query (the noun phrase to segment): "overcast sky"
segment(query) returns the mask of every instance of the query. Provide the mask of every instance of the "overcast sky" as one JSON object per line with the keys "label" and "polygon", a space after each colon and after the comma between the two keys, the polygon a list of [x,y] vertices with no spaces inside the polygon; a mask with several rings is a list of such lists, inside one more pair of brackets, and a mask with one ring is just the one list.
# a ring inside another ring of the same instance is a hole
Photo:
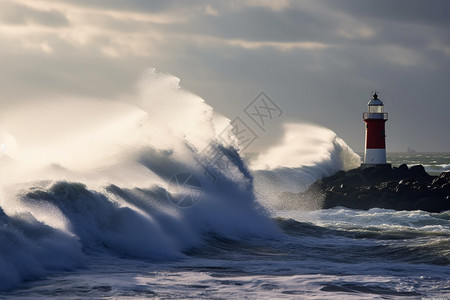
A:
{"label": "overcast sky", "polygon": [[156,0],[0,0],[0,102],[2,107],[14,106],[28,101],[39,101],[50,95],[90,96],[114,100],[132,92],[136,81],[147,68],[153,67],[160,72],[172,74],[180,78],[182,87],[199,95],[216,110],[232,119],[241,114],[246,105],[263,91],[276,102],[283,111],[283,122],[309,122],[331,128],[356,151],[362,151],[364,144],[364,126],[361,117],[373,90],[378,90],[390,118],[387,124],[387,151],[405,151],[408,146],[420,151],[450,151],[450,0],[307,0],[303,1],[275,0],[188,1]]}

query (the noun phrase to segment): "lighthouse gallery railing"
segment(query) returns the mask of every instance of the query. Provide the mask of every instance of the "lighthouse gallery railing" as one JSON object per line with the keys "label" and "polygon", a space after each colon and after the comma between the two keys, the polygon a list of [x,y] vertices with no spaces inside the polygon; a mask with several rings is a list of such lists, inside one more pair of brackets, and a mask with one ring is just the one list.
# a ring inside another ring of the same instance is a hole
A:
{"label": "lighthouse gallery railing", "polygon": [[363,118],[364,120],[369,119],[380,119],[387,120],[388,118],[388,113],[370,113],[367,112],[363,113]]}

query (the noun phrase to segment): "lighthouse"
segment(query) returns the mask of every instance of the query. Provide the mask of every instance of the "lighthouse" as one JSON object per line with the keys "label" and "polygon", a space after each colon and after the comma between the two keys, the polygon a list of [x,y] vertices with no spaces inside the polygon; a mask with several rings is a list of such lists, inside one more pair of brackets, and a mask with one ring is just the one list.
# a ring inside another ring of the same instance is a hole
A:
{"label": "lighthouse", "polygon": [[385,132],[385,123],[388,119],[388,114],[384,112],[384,106],[382,101],[378,97],[377,93],[373,92],[373,97],[368,104],[368,112],[363,112],[363,119],[366,125],[365,140],[365,150],[363,167],[368,167],[380,165],[387,165],[386,161]]}

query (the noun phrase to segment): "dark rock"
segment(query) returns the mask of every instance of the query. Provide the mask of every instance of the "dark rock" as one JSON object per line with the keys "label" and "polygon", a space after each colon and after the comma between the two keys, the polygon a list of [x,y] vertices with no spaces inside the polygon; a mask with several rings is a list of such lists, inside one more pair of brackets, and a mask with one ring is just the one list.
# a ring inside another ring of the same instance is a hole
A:
{"label": "dark rock", "polygon": [[402,182],[398,182],[400,183],[396,186],[395,191],[398,194],[402,194],[408,191],[409,189],[410,191],[410,186],[406,184],[403,184]]}
{"label": "dark rock", "polygon": [[398,169],[398,170],[402,172],[406,172],[406,174],[409,170],[408,166],[405,164],[403,164],[399,166]]}
{"label": "dark rock", "polygon": [[432,182],[432,186],[441,186],[449,182],[447,180],[445,177],[438,176],[440,177],[434,178]]}
{"label": "dark rock", "polygon": [[414,202],[410,201],[405,201],[403,200],[395,205],[394,209],[397,210],[414,210]]}
{"label": "dark rock", "polygon": [[397,187],[398,183],[397,181],[389,181],[387,182],[382,182],[379,186],[382,191],[385,191],[395,189]]}
{"label": "dark rock", "polygon": [[428,186],[424,183],[417,181],[415,183],[414,181],[413,187],[416,189],[426,189],[427,187]]}
{"label": "dark rock", "polygon": [[426,198],[419,199],[415,204],[415,208],[417,209],[435,213],[438,213],[443,211],[448,210],[448,206],[450,205],[450,202],[445,200],[446,199],[440,199],[433,197],[424,197]]}
{"label": "dark rock", "polygon": [[428,180],[429,180],[433,177],[427,173],[422,165],[415,165],[417,166],[412,166],[409,170],[411,177],[419,179]]}
{"label": "dark rock", "polygon": [[341,170],[342,171],[339,171],[333,175],[322,179],[325,184],[329,184],[327,183],[332,182],[336,180],[337,179],[342,178],[340,177],[345,176],[346,172]]}
{"label": "dark rock", "polygon": [[450,183],[450,171],[446,171],[448,172],[444,172],[439,175],[438,178],[442,178],[446,180],[447,180],[448,183]]}
{"label": "dark rock", "polygon": [[438,197],[442,197],[444,198],[449,194],[447,190],[440,187],[432,187],[429,192],[428,194],[431,196]]}
{"label": "dark rock", "polygon": [[331,208],[337,206],[342,206],[355,209],[369,209],[373,207],[401,210],[415,210],[419,209],[431,212],[438,212],[450,210],[450,172],[444,172],[437,177],[428,175],[422,165],[420,165],[409,168],[405,165],[402,165],[397,168],[391,168],[387,166],[372,167],[363,169],[359,168],[351,170],[347,172],[341,171],[333,175],[317,181],[310,186],[304,193],[300,193],[297,199],[312,199],[317,195],[323,195],[321,208]]}
{"label": "dark rock", "polygon": [[415,182],[415,179],[411,178],[406,178],[404,179],[403,179],[399,181],[399,185],[403,185],[408,186]]}
{"label": "dark rock", "polygon": [[409,173],[409,169],[407,165],[405,164],[403,164],[398,167],[399,168],[394,167],[393,169],[393,173],[396,178],[402,178],[407,177]]}

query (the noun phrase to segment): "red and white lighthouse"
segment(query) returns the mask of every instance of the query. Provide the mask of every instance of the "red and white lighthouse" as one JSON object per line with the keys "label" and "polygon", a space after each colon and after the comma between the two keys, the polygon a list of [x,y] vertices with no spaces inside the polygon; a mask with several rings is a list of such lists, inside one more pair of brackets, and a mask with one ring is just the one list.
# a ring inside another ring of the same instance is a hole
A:
{"label": "red and white lighthouse", "polygon": [[365,144],[364,163],[365,166],[386,165],[385,128],[385,123],[388,119],[388,114],[384,112],[384,106],[382,101],[378,97],[377,93],[373,92],[373,97],[368,104],[368,112],[363,112],[363,119],[366,124]]}

